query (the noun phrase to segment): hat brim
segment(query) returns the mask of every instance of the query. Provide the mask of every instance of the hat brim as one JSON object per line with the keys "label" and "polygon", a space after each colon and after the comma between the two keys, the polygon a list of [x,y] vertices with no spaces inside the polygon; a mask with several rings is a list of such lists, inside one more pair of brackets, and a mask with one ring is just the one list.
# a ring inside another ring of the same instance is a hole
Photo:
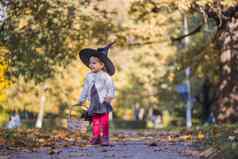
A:
{"label": "hat brim", "polygon": [[79,52],[79,56],[82,62],[88,67],[89,67],[89,61],[90,57],[95,56],[93,57],[97,57],[104,63],[107,73],[112,76],[115,72],[115,68],[112,62],[107,56],[103,54],[98,52],[98,51],[94,49],[87,48],[85,49],[84,49]]}

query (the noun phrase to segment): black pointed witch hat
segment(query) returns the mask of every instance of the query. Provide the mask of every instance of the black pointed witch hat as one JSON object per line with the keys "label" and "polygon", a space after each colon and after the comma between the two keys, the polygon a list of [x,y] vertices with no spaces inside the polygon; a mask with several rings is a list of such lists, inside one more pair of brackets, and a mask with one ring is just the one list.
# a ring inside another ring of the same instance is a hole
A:
{"label": "black pointed witch hat", "polygon": [[110,59],[109,60],[108,54],[109,50],[115,42],[115,41],[111,43],[102,48],[95,49],[89,48],[82,49],[79,53],[80,58],[83,63],[88,67],[89,67],[89,61],[90,57],[95,56],[93,57],[97,57],[104,63],[107,73],[112,76],[112,74],[113,76],[115,72],[115,68],[114,65]]}

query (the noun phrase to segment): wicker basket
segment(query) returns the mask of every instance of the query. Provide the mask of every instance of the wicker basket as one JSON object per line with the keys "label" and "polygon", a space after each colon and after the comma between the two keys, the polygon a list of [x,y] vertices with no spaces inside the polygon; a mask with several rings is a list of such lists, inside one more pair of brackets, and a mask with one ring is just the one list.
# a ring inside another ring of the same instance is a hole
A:
{"label": "wicker basket", "polygon": [[72,107],[70,107],[69,112],[67,119],[67,129],[72,132],[88,133],[87,132],[87,128],[89,124],[89,122],[84,120],[85,119],[80,118],[76,118],[72,117]]}

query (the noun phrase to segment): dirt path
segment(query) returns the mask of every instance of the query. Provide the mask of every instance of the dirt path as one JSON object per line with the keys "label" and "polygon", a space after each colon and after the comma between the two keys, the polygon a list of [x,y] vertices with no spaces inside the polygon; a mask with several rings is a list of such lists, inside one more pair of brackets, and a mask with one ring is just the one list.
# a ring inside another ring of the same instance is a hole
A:
{"label": "dirt path", "polygon": [[0,159],[61,159],[148,159],[199,159],[198,152],[193,150],[191,143],[177,142],[168,142],[156,139],[157,137],[150,135],[142,135],[135,132],[120,132],[113,135],[112,140],[112,146],[104,147],[98,145],[96,146],[75,146],[56,148],[44,148],[38,149],[33,152],[21,151],[12,153],[7,156],[0,156]]}

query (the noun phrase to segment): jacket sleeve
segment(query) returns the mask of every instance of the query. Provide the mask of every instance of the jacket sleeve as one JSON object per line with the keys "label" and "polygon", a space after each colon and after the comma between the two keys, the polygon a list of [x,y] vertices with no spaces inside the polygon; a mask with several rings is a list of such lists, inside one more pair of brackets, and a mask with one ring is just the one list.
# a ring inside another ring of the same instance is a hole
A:
{"label": "jacket sleeve", "polygon": [[89,82],[89,75],[87,75],[85,80],[84,83],[83,90],[82,88],[81,94],[79,98],[79,102],[82,102],[86,100],[88,96]]}
{"label": "jacket sleeve", "polygon": [[107,94],[106,96],[111,97],[115,97],[115,88],[114,83],[111,77],[109,76],[107,76],[106,80]]}

